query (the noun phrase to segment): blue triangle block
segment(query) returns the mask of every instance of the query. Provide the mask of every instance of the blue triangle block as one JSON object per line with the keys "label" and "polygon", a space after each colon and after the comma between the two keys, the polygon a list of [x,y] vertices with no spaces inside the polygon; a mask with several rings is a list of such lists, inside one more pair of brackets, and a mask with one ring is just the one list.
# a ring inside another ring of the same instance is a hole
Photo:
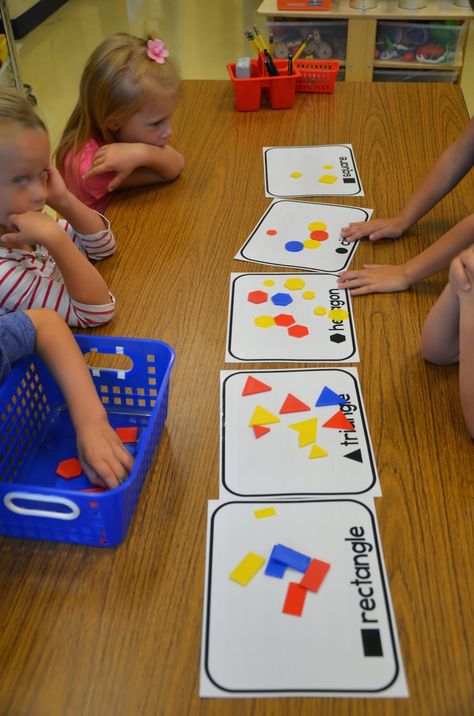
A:
{"label": "blue triangle block", "polygon": [[316,407],[321,407],[325,406],[338,405],[346,403],[347,401],[341,398],[342,397],[329,388],[325,386],[321,392],[315,404]]}

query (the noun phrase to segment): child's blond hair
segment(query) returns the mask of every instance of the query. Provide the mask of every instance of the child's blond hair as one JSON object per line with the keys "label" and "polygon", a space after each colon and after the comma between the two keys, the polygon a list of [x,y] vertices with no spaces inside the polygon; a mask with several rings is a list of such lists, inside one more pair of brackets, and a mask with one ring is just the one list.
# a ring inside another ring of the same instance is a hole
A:
{"label": "child's blond hair", "polygon": [[0,136],[4,136],[11,137],[19,128],[26,129],[40,129],[48,133],[45,124],[35,112],[26,98],[16,90],[8,88],[0,88]]}
{"label": "child's blond hair", "polygon": [[144,105],[146,97],[153,93],[178,94],[180,82],[179,72],[174,64],[168,57],[162,65],[147,56],[147,42],[153,38],[139,38],[127,33],[118,33],[106,39],[94,50],[86,64],[80,83],[79,99],[67,123],[55,153],[56,166],[63,174],[66,155],[72,148],[72,156],[90,139],[95,139],[101,143],[110,143],[114,141],[112,127],[120,127]]}

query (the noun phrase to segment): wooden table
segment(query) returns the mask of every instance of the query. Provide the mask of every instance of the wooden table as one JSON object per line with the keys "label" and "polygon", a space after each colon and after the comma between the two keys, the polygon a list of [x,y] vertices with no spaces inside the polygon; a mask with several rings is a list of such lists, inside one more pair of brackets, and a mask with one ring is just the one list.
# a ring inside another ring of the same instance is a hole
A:
{"label": "wooden table", "polygon": [[[182,178],[168,186],[131,191],[117,196],[109,213],[119,244],[117,255],[102,264],[102,270],[118,300],[117,317],[101,333],[164,339],[176,349],[177,359],[171,383],[168,422],[127,538],[119,548],[111,550],[4,538],[0,540],[2,627],[0,639],[0,713],[12,716],[188,716],[196,714],[298,716],[306,714],[456,716],[473,714],[472,685],[472,508],[473,446],[465,430],[458,399],[457,368],[427,366],[419,356],[419,333],[425,315],[445,284],[442,274],[403,294],[361,297],[353,300],[361,361],[358,367],[383,493],[376,507],[410,694],[409,700],[345,699],[200,700],[198,694],[207,500],[218,496],[219,404],[219,370],[223,368],[230,272],[261,269],[232,259],[269,203],[263,193],[262,146],[352,142],[367,196],[346,203],[374,207],[380,216],[395,213],[439,155],[459,134],[469,118],[457,86],[338,83],[334,95],[298,95],[292,111],[234,112],[231,83],[223,81],[184,82],[184,98],[175,120],[176,141],[188,161]],[[402,261],[418,252],[472,210],[473,181],[472,173],[434,210],[399,242],[361,243],[353,263]]]}

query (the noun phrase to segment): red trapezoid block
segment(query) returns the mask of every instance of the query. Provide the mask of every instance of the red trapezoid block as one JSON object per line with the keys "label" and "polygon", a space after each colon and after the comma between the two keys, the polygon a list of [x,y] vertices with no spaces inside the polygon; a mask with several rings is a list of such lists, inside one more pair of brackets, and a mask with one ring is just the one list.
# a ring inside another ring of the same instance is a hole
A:
{"label": "red trapezoid block", "polygon": [[114,430],[118,436],[123,443],[133,443],[137,441],[138,429],[136,426],[131,426],[127,427],[119,427]]}

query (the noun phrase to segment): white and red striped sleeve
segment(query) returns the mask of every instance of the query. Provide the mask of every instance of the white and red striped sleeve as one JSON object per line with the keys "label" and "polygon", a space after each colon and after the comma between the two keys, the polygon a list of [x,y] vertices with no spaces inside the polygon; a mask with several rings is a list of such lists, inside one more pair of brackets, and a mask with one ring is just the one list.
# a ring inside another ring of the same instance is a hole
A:
{"label": "white and red striped sleeve", "polygon": [[[79,303],[70,297],[55,264],[52,272],[50,261],[40,267],[30,254],[22,252],[13,252],[12,257],[0,257],[0,315],[13,311],[33,308],[46,307],[55,310],[71,327],[93,327],[108,322],[113,317],[115,309],[115,298],[110,294],[110,302],[103,305],[91,305]],[[23,254],[21,258],[17,258],[19,253]]]}
{"label": "white and red striped sleeve", "polygon": [[58,222],[63,229],[68,233],[74,243],[89,259],[98,260],[108,257],[114,254],[116,247],[116,242],[108,221],[105,217],[99,214],[104,223],[104,229],[94,234],[79,234],[67,221],[60,219]]}

